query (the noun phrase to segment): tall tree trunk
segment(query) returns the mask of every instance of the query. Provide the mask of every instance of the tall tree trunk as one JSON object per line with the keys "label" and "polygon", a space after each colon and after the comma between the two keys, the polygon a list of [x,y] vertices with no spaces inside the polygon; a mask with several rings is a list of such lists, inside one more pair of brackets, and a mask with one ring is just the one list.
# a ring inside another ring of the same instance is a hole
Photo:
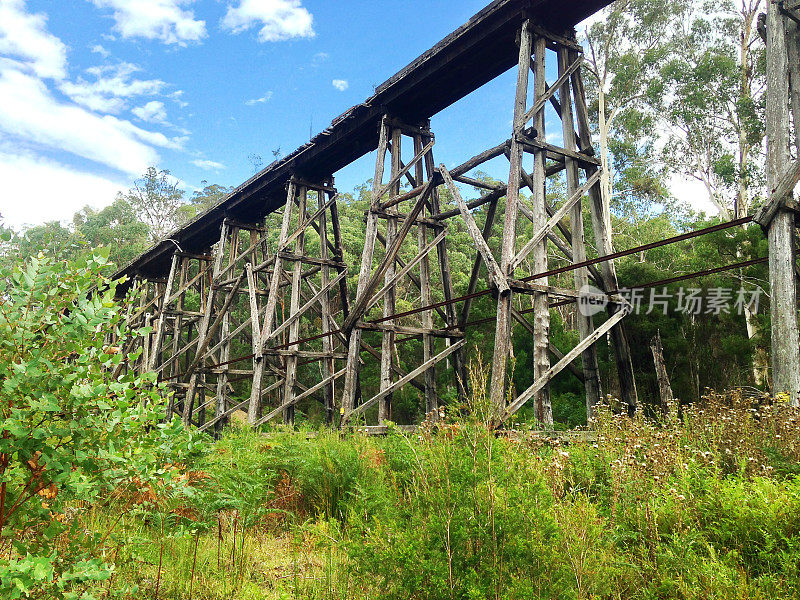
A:
{"label": "tall tree trunk", "polygon": [[[742,0],[742,28],[740,38],[740,99],[753,99],[752,95],[753,60],[751,45],[756,32],[756,24],[762,0]],[[738,188],[735,210],[735,218],[743,218],[749,214],[751,201],[749,190],[752,181],[748,173],[748,164],[752,150],[752,145],[748,139],[746,129],[740,119],[738,126],[738,145],[739,165]],[[761,385],[765,383],[768,370],[768,362],[765,353],[756,347],[752,357],[751,366],[754,384]],[[744,313],[747,336],[751,342],[759,332],[756,316],[749,304],[745,302]],[[744,288],[744,278],[740,272],[739,276],[740,288]],[[741,258],[741,252],[737,246],[736,257]]]}
{"label": "tall tree trunk", "polygon": [[609,139],[610,123],[607,118],[606,111],[606,96],[604,88],[606,83],[605,77],[599,82],[598,89],[598,115],[600,154],[602,172],[601,177],[601,183],[606,198],[611,202],[612,186],[612,178],[610,152],[608,140]]}

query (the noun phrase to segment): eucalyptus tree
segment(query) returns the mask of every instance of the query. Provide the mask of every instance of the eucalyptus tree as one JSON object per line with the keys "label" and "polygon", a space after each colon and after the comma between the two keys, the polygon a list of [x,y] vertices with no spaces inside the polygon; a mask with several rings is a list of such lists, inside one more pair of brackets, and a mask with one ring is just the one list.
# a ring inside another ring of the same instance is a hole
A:
{"label": "eucalyptus tree", "polygon": [[[753,203],[764,191],[764,155],[762,150],[764,137],[765,47],[758,33],[758,16],[766,5],[765,0],[710,0],[684,11],[673,34],[673,53],[662,69],[665,92],[657,105],[666,125],[666,143],[663,150],[663,160],[673,172],[694,178],[703,184],[711,201],[723,219],[742,218],[750,214]],[[753,376],[756,383],[763,383],[767,369],[766,350],[762,347],[756,349],[753,361]],[[753,340],[759,337],[759,321],[749,305],[744,310],[748,339]],[[754,246],[746,240],[737,250],[737,258],[753,254]],[[752,281],[739,272],[738,277],[740,286],[751,288],[763,285],[761,281]]]}
{"label": "eucalyptus tree", "polygon": [[710,200],[724,219],[744,217],[749,213],[754,199],[763,188],[763,154],[761,150],[764,133],[765,47],[758,33],[758,16],[765,6],[765,0],[712,0],[686,7],[672,32],[670,56],[661,69],[664,92],[653,105],[662,116],[666,131],[663,159],[672,171],[695,179],[703,184]]}
{"label": "eucalyptus tree", "polygon": [[188,215],[185,207],[184,192],[167,170],[160,170],[155,167],[149,167],[143,176],[134,182],[134,186],[125,193],[120,193],[117,197],[129,203],[135,211],[139,219],[148,226],[151,240],[156,241],[162,240],[180,225],[188,220]]}
{"label": "eucalyptus tree", "polygon": [[663,93],[663,81],[660,70],[672,51],[670,36],[664,34],[674,27],[689,0],[619,0],[600,14],[600,19],[585,30],[587,86],[591,114],[594,118],[603,171],[602,186],[614,209],[625,203],[645,203],[631,208],[648,213],[647,205],[664,197],[663,174],[654,160],[654,134],[658,127],[658,114],[653,109],[655,102]]}
{"label": "eucalyptus tree", "polygon": [[223,201],[235,188],[215,184],[209,184],[205,179],[200,183],[204,188],[194,191],[187,206],[188,212],[193,217],[202,213]]}
{"label": "eucalyptus tree", "polygon": [[96,210],[88,206],[74,214],[72,223],[75,236],[85,244],[84,253],[90,253],[93,249],[103,247],[109,249],[109,258],[117,267],[126,264],[146,250],[150,243],[148,226],[140,219],[132,205],[122,198],[117,198],[112,204],[100,210]]}
{"label": "eucalyptus tree", "polygon": [[[653,217],[662,209],[674,216],[682,203],[671,200],[666,184],[675,176],[700,181],[722,219],[746,216],[763,189],[763,137],[764,49],[757,32],[758,15],[767,0],[711,0],[697,1],[627,0],[614,3],[603,15],[603,19],[586,30],[589,79],[601,156],[607,169],[606,192],[618,217],[617,229],[633,238],[630,243],[651,241]],[[756,345],[762,325],[747,305],[744,320],[749,341]],[[764,347],[755,352],[752,369],[755,382],[763,382],[766,364]],[[735,234],[741,241],[737,257],[747,257],[756,253],[751,234]],[[738,272],[739,284],[750,289],[763,284]],[[674,219],[674,226],[679,229],[684,224]]]}

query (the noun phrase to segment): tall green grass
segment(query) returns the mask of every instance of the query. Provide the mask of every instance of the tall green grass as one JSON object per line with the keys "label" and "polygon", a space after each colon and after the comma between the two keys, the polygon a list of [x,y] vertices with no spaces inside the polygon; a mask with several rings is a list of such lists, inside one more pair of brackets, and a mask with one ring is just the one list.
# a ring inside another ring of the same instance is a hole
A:
{"label": "tall green grass", "polygon": [[230,431],[198,463],[184,466],[192,482],[187,495],[137,504],[136,499],[122,497],[82,512],[83,526],[92,532],[115,528],[105,546],[117,566],[116,582],[137,585],[136,598],[226,598],[445,599],[596,598],[687,599],[800,598],[800,482],[795,477],[800,447],[797,412],[782,405],[752,407],[737,398],[710,396],[702,406],[686,409],[679,419],[659,423],[601,413],[591,440],[566,446],[540,440],[534,433],[500,438],[486,424],[488,410],[480,396],[468,414],[407,435],[395,430],[382,439],[327,431],[261,434],[243,430]]}

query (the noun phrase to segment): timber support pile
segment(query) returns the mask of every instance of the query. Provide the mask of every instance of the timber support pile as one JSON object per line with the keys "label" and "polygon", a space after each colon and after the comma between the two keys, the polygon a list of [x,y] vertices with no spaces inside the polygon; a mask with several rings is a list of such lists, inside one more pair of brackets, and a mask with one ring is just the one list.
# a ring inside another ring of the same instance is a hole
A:
{"label": "timber support pile", "polygon": [[[765,204],[753,218],[766,230],[769,242],[769,271],[771,295],[772,345],[772,388],[774,394],[787,394],[794,407],[800,405],[800,332],[798,328],[798,294],[796,228],[797,206],[792,192],[800,180],[800,0],[769,1],[766,22],[767,70],[766,118],[768,188],[773,192]],[[795,158],[791,159],[792,131],[790,123],[794,125]]]}

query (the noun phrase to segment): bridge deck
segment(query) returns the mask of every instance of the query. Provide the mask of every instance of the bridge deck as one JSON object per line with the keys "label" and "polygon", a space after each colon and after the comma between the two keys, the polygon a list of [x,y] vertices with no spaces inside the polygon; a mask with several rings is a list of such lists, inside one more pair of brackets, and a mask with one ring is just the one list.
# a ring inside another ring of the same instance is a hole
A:
{"label": "bridge deck", "polygon": [[[380,118],[388,112],[408,122],[419,122],[429,118],[493,79],[517,63],[518,55],[515,39],[521,20],[527,17],[556,33],[571,31],[576,24],[609,4],[613,0],[495,0],[466,23],[378,87],[373,96],[336,118],[330,127],[287,156],[273,163],[239,186],[222,202],[171,234],[185,252],[200,252],[218,240],[222,221],[227,217],[243,221],[257,221],[285,204],[285,184],[292,175],[312,179],[330,175],[376,148]],[[117,275],[139,275],[149,278],[166,277],[175,244],[162,240],[122,269]]]}

